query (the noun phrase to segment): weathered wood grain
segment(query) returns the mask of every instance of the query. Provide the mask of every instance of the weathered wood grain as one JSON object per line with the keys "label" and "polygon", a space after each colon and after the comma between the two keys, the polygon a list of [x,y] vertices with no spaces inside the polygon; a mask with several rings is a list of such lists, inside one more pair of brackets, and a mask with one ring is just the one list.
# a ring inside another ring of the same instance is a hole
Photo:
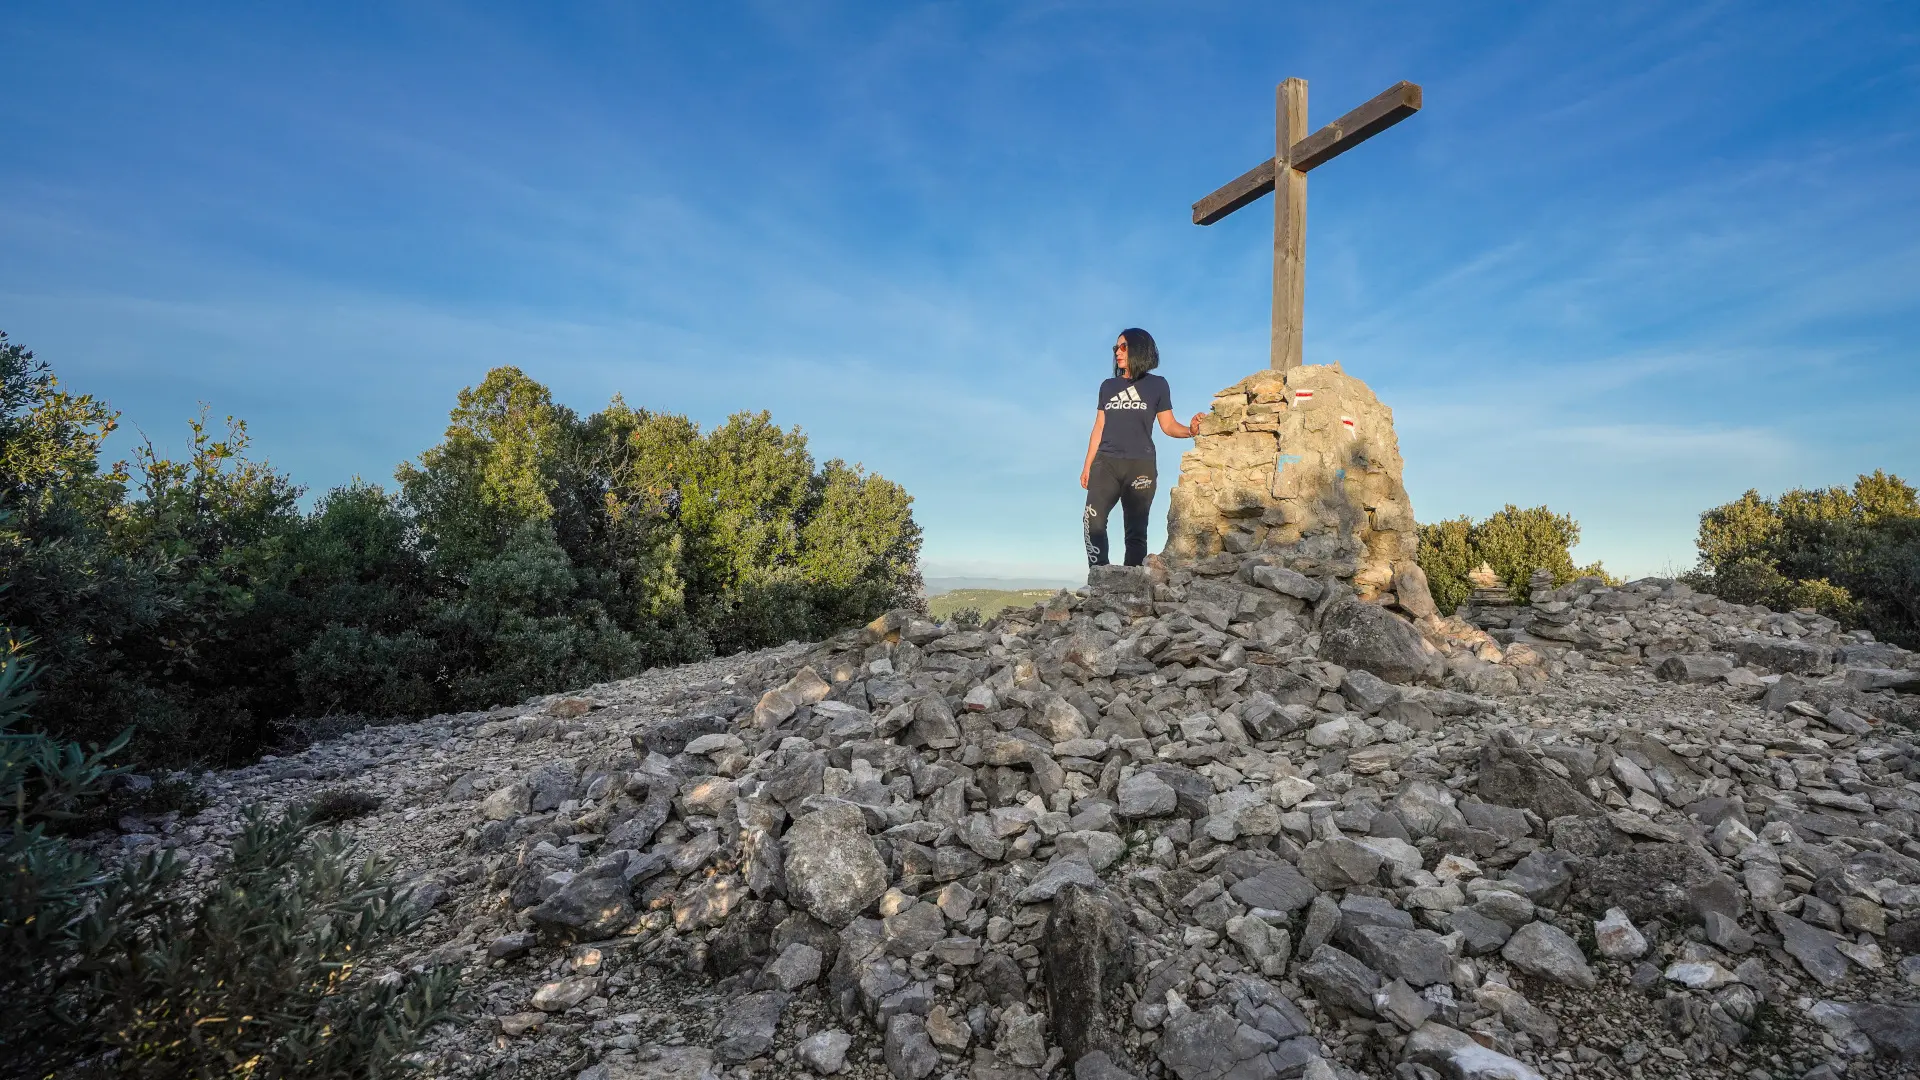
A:
{"label": "weathered wood grain", "polygon": [[1422,105],[1422,89],[1417,84],[1402,81],[1293,145],[1287,155],[1293,169],[1306,172],[1332,159],[1417,112]]}
{"label": "weathered wood grain", "polygon": [[1270,366],[1281,371],[1303,364],[1304,271],[1307,180],[1305,173],[1291,166],[1291,149],[1303,139],[1307,129],[1307,81],[1290,77],[1276,89],[1276,162],[1273,294],[1270,345]]}
{"label": "weathered wood grain", "polygon": [[1193,205],[1193,222],[1197,225],[1210,225],[1272,191],[1274,187],[1275,162],[1269,158]]}

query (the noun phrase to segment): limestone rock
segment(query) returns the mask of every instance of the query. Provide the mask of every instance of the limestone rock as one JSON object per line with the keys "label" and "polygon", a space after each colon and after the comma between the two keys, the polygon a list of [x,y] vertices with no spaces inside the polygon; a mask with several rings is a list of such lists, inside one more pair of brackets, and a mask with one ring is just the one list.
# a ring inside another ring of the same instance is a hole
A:
{"label": "limestone rock", "polygon": [[1521,1061],[1483,1046],[1465,1033],[1430,1020],[1409,1035],[1404,1051],[1405,1060],[1434,1070],[1446,1080],[1543,1080],[1541,1074]]}
{"label": "limestone rock", "polygon": [[1097,887],[1099,880],[1091,866],[1076,859],[1063,859],[1049,865],[1046,869],[1018,894],[1021,903],[1038,903],[1053,900],[1060,891],[1070,885]]}
{"label": "limestone rock", "polygon": [[1013,1064],[1030,1068],[1037,1067],[1044,1063],[1047,1057],[1045,1036],[1046,1014],[1031,1011],[1023,1004],[1016,1002],[1007,1006],[1002,1014],[996,1038],[995,1049],[1000,1056]]}
{"label": "limestone rock", "polygon": [[1505,922],[1491,918],[1472,907],[1452,912],[1446,919],[1449,932],[1461,935],[1462,951],[1468,956],[1479,956],[1498,951],[1512,935],[1514,929]]}
{"label": "limestone rock", "polygon": [[1299,857],[1299,870],[1320,890],[1340,890],[1356,885],[1372,884],[1386,861],[1379,853],[1349,838],[1342,836],[1318,843],[1310,847]]}
{"label": "limestone rock", "polygon": [[1157,1058],[1178,1080],[1252,1080],[1278,1075],[1268,1062],[1268,1055],[1281,1045],[1271,1037],[1216,1008],[1185,1013],[1168,1021],[1155,1048]]}
{"label": "limestone rock", "polygon": [[1515,967],[1531,975],[1583,989],[1593,989],[1597,980],[1575,941],[1564,932],[1549,923],[1536,921],[1519,928],[1501,949],[1501,956]]}
{"label": "limestone rock", "polygon": [[884,1041],[884,1057],[890,1072],[898,1080],[923,1080],[939,1066],[939,1053],[928,1036],[924,1019],[911,1013],[898,1013],[888,1018]]}
{"label": "limestone rock", "polygon": [[527,813],[531,797],[531,790],[524,784],[515,782],[502,787],[491,794],[482,803],[482,814],[488,821],[508,821]]}
{"label": "limestone rock", "polygon": [[1296,867],[1283,863],[1275,863],[1252,876],[1236,882],[1227,890],[1234,899],[1251,908],[1261,908],[1283,912],[1292,912],[1311,904],[1320,891]]}
{"label": "limestone rock", "polygon": [[1480,798],[1488,803],[1531,810],[1546,821],[1568,815],[1599,816],[1603,809],[1547,768],[1507,732],[1502,731],[1482,746],[1477,790]]}
{"label": "limestone rock", "polygon": [[1178,805],[1177,792],[1159,776],[1151,772],[1141,771],[1121,781],[1118,790],[1119,799],[1118,814],[1128,818],[1145,818],[1166,816],[1175,812]]}
{"label": "limestone rock", "polygon": [[834,1075],[844,1070],[846,1063],[846,1054],[852,1043],[852,1036],[843,1030],[829,1029],[814,1034],[801,1041],[797,1048],[797,1056],[806,1067],[818,1075]]}
{"label": "limestone rock", "polygon": [[1861,1003],[1850,1006],[1850,1017],[1880,1055],[1907,1065],[1920,1064],[1920,1004],[1908,1003]]}
{"label": "limestone rock", "polygon": [[1363,669],[1393,684],[1436,683],[1445,669],[1444,658],[1407,621],[1381,607],[1353,597],[1337,601],[1323,614],[1321,655],[1345,667]]}
{"label": "limestone rock", "polygon": [[1084,1054],[1099,1050],[1120,1054],[1123,1044],[1107,1018],[1124,1002],[1130,967],[1125,920],[1110,900],[1095,889],[1069,883],[1055,895],[1041,944],[1046,980],[1047,1009],[1053,1028],[1053,1040],[1065,1052],[1068,1065],[1076,1064]]}
{"label": "limestone rock", "polygon": [[1826,986],[1837,985],[1846,975],[1850,964],[1837,947],[1843,940],[1830,931],[1811,925],[1783,912],[1774,911],[1770,917],[1783,942],[1783,949],[1796,959],[1807,973]]}
{"label": "limestone rock", "polygon": [[1296,968],[1296,977],[1315,994],[1316,998],[1323,1004],[1361,1016],[1374,1016],[1374,994],[1382,982],[1380,976],[1357,958],[1333,946],[1323,945],[1317,948],[1305,963]]}
{"label": "limestone rock", "polygon": [[1726,657],[1717,655],[1675,655],[1665,658],[1655,669],[1656,676],[1667,681],[1695,683],[1707,683],[1722,679],[1733,670],[1734,663]]}
{"label": "limestone rock", "polygon": [[[1300,472],[1251,512],[1229,498],[1218,553],[1114,573],[965,633],[901,610],[831,639],[652,671],[573,694],[596,711],[565,719],[536,704],[365,729],[200,781],[209,807],[181,817],[130,816],[96,848],[114,859],[172,849],[200,875],[227,855],[247,802],[310,801],[343,779],[372,797],[352,832],[410,867],[399,896],[434,901],[433,917],[394,950],[395,964],[485,963],[490,1021],[434,1036],[444,1060],[507,1061],[598,1059],[574,1080],[696,1080],[702,1072],[920,1074],[986,1080],[1129,1080],[1151,1074],[1352,1080],[1345,1062],[1402,1080],[1513,1075],[1521,1056],[1569,1076],[1597,1070],[1594,1050],[1647,1073],[1719,1068],[1719,1046],[1763,1047],[1764,1068],[1897,1072],[1914,1020],[1899,986],[1920,984],[1920,756],[1911,738],[1920,702],[1898,692],[1920,659],[1817,615],[1730,604],[1673,582],[1530,581],[1527,598],[1476,609],[1486,626],[1426,614],[1416,629],[1446,660],[1445,689],[1397,685],[1325,652],[1325,617],[1344,603],[1417,614],[1419,596],[1370,502],[1368,521],[1297,501]],[[1281,427],[1279,401],[1246,389],[1208,420],[1249,460]],[[1655,681],[1651,670],[1670,657],[1737,657],[1749,664],[1711,682]],[[772,1044],[786,993],[796,1023],[871,1033],[851,1067],[845,1031]],[[647,1045],[669,1023],[722,1044],[721,1052]],[[1593,967],[1559,930],[1595,917]],[[669,968],[721,980],[718,994],[650,977]],[[1523,995],[1543,979],[1567,983],[1536,1005]],[[1789,1021],[1751,1030],[1764,1000]]]}
{"label": "limestone rock", "polygon": [[1074,1080],[1138,1080],[1137,1075],[1117,1063],[1109,1052],[1096,1050],[1082,1057],[1074,1064],[1072,1073]]}
{"label": "limestone rock", "polygon": [[722,1062],[736,1063],[760,1056],[771,1049],[780,1018],[790,998],[786,991],[774,990],[749,995],[731,1004],[724,1012],[717,1031],[720,1040],[714,1048],[716,1058]]}
{"label": "limestone rock", "polygon": [[603,981],[597,977],[569,977],[541,985],[533,994],[530,1002],[534,1008],[547,1012],[565,1012],[598,993]]}
{"label": "limestone rock", "polygon": [[825,699],[831,692],[831,687],[810,667],[804,667],[783,685],[766,693],[755,707],[753,720],[756,727],[765,728],[774,726],[790,718],[799,708]]}
{"label": "limestone rock", "polygon": [[779,956],[765,970],[763,977],[771,980],[778,989],[791,992],[812,983],[820,976],[824,958],[820,949],[801,941],[794,941],[786,946]]}
{"label": "limestone rock", "polygon": [[1438,616],[1437,607],[1431,595],[1430,587],[1426,574],[1417,563],[1409,562],[1400,565],[1393,578],[1393,592],[1400,607],[1413,619],[1418,620]]}
{"label": "limestone rock", "polygon": [[707,1047],[693,1046],[658,1047],[646,1060],[610,1058],[597,1068],[606,1070],[600,1080],[718,1080],[719,1076],[713,1053]]}
{"label": "limestone rock", "polygon": [[1606,958],[1616,960],[1634,960],[1645,954],[1648,948],[1648,943],[1645,937],[1632,923],[1627,913],[1616,907],[1607,910],[1604,917],[1595,923],[1595,938],[1597,950]]}
{"label": "limestone rock", "polygon": [[1700,922],[1710,909],[1732,918],[1740,913],[1741,903],[1737,887],[1706,852],[1689,844],[1640,844],[1630,850],[1587,860],[1581,867],[1580,884],[1599,907],[1619,907],[1636,922],[1659,918],[1679,922]]}
{"label": "limestone rock", "polygon": [[1339,936],[1356,958],[1386,979],[1400,979],[1415,987],[1424,987],[1450,979],[1449,957],[1439,938],[1430,931],[1382,925],[1343,927]]}
{"label": "limestone rock", "polygon": [[629,924],[634,914],[625,881],[619,878],[593,877],[576,877],[528,912],[534,923],[543,929],[568,940],[591,940],[611,937]]}
{"label": "limestone rock", "polygon": [[888,872],[866,830],[862,812],[850,803],[835,802],[796,820],[783,839],[784,869],[788,897],[829,926],[844,926],[887,890]]}

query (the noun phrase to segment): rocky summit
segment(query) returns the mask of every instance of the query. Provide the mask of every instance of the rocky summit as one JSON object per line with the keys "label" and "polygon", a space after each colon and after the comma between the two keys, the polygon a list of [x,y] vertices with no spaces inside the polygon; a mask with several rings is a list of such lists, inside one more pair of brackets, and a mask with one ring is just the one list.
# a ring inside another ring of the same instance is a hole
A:
{"label": "rocky summit", "polygon": [[1450,618],[1406,618],[1357,594],[1344,575],[1262,548],[1144,570],[1101,568],[1088,587],[960,632],[899,611],[834,639],[672,669],[502,710],[368,729],[206,781],[216,805],[190,820],[127,824],[126,853],[173,846],[205,867],[223,853],[245,803],[289,804],[344,787],[374,796],[380,808],[343,826],[362,843],[400,860],[411,902],[431,912],[405,952],[365,959],[370,970],[458,964],[470,995],[467,1020],[437,1030],[419,1060],[427,1076],[671,1080],[734,1077],[1260,1080],[1267,1077],[1516,1080],[1538,1077],[1894,1078],[1920,1072],[1920,752],[1915,745],[1917,658],[1814,615],[1733,606],[1662,580],[1611,588],[1591,578]]}

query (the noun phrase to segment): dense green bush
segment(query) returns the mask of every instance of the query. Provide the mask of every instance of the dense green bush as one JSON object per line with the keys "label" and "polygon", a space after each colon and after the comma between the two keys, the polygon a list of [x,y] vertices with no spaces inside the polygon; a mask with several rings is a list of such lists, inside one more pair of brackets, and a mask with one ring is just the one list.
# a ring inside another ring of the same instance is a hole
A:
{"label": "dense green bush", "polygon": [[1418,563],[1427,576],[1432,595],[1441,613],[1452,613],[1473,591],[1467,576],[1485,562],[1517,597],[1525,601],[1531,576],[1537,569],[1549,570],[1557,587],[1583,575],[1607,576],[1599,562],[1576,568],[1569,553],[1580,537],[1579,525],[1569,516],[1554,513],[1545,506],[1522,509],[1509,505],[1480,522],[1465,516],[1419,527]]}
{"label": "dense green bush", "polygon": [[1702,514],[1697,543],[1701,562],[1686,579],[1696,587],[1735,602],[1763,604],[1776,610],[1813,609],[1907,647],[1920,648],[1920,501],[1914,488],[1895,476],[1878,470],[1858,477],[1852,488],[1795,489],[1769,500],[1752,491]]}
{"label": "dense green bush", "polygon": [[30,667],[15,645],[0,660],[0,996],[0,1074],[195,1078],[392,1077],[429,1027],[451,1017],[458,972],[448,968],[378,979],[356,969],[363,956],[412,928],[420,916],[389,880],[386,862],[360,858],[339,834],[315,834],[303,809],[274,818],[250,813],[226,863],[204,889],[181,889],[183,865],[169,852],[108,869],[51,833],[48,827],[86,813],[123,769],[109,764],[126,739],[92,750],[15,729],[29,700]]}
{"label": "dense green bush", "polygon": [[737,415],[707,433],[684,417],[631,408],[621,398],[584,419],[516,368],[498,368],[459,396],[442,441],[396,471],[396,491],[356,481],[301,509],[302,488],[250,454],[246,425],[229,418],[223,433],[199,417],[185,459],[169,460],[143,442],[131,463],[104,466],[100,453],[116,417],[101,401],[64,392],[44,364],[0,334],[0,619],[31,638],[50,671],[36,717],[56,737],[100,742],[131,725],[135,758],[152,763],[235,763],[286,737],[300,718],[348,714],[388,717],[485,707],[634,673],[649,666],[826,635],[917,599],[919,532],[900,486],[837,460],[816,464],[799,429],[779,429],[766,413]]}

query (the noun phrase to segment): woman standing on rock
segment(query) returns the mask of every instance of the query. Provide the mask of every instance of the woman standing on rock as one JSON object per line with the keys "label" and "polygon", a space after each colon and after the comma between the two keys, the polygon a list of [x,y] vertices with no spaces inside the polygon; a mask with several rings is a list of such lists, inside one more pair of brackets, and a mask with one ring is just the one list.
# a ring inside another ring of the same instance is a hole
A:
{"label": "woman standing on rock", "polygon": [[1157,481],[1157,468],[1151,430],[1155,422],[1169,438],[1191,438],[1203,414],[1196,414],[1185,427],[1173,418],[1169,385],[1163,377],[1151,373],[1160,360],[1154,339],[1144,329],[1130,328],[1122,331],[1113,347],[1114,376],[1101,383],[1097,399],[1097,411],[1081,476],[1081,486],[1088,491],[1083,520],[1086,553],[1090,565],[1109,564],[1107,520],[1116,501],[1121,504],[1124,524],[1124,565],[1143,565],[1147,550],[1147,521]]}

